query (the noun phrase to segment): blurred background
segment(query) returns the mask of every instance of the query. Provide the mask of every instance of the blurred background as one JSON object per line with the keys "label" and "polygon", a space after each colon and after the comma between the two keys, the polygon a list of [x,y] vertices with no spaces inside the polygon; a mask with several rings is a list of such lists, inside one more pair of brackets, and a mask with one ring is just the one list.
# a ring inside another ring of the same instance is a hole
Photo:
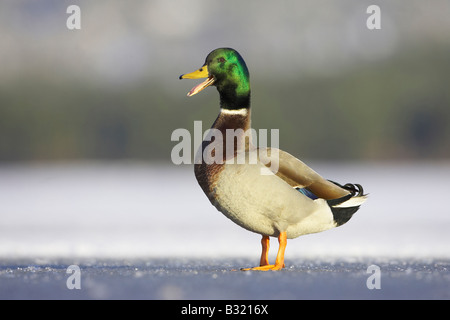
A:
{"label": "blurred background", "polygon": [[[174,166],[169,156],[175,143],[169,140],[174,129],[185,128],[193,133],[193,121],[202,120],[205,131],[218,114],[218,93],[211,88],[189,99],[185,95],[198,81],[178,80],[179,75],[199,68],[210,51],[223,46],[236,48],[245,59],[251,74],[253,128],[280,129],[280,147],[304,160],[327,178],[362,183],[371,195],[371,200],[358,214],[361,219],[329,236],[312,237],[311,243],[297,246],[297,254],[368,253],[382,237],[384,246],[372,251],[381,254],[415,253],[447,255],[449,216],[447,206],[442,203],[447,194],[450,175],[450,93],[448,89],[450,68],[450,3],[446,0],[435,0],[432,5],[421,0],[401,1],[231,1],[184,0],[162,1],[117,1],[5,0],[0,3],[0,252],[3,257],[39,255],[153,255],[234,254],[236,247],[227,235],[236,234],[236,244],[251,242],[248,246],[238,246],[244,256],[251,247],[258,260],[259,236],[249,235],[215,212],[197,185],[190,166]],[[381,7],[381,30],[368,30],[366,8],[373,3]],[[68,30],[66,8],[73,3],[81,8],[81,30]],[[204,236],[215,236],[208,249],[202,248]]]}

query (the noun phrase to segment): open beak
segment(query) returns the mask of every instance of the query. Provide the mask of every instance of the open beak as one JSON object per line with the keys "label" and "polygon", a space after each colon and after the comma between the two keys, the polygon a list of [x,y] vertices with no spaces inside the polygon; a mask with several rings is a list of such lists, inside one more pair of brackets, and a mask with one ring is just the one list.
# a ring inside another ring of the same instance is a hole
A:
{"label": "open beak", "polygon": [[200,69],[190,73],[184,74],[179,77],[179,79],[192,79],[207,78],[207,79],[193,88],[188,92],[187,96],[192,96],[198,93],[207,87],[213,84],[215,80],[213,76],[209,76],[207,67],[206,65],[201,68]]}

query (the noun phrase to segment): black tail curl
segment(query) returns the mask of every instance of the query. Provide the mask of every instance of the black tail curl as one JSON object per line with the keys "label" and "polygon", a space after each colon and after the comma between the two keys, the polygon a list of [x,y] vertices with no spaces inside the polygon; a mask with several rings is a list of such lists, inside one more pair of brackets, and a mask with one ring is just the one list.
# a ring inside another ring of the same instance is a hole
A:
{"label": "black tail curl", "polygon": [[345,185],[342,185],[334,181],[330,180],[327,180],[342,188],[348,191],[352,194],[352,197],[357,196],[363,196],[364,194],[364,190],[362,186],[363,185],[357,184],[346,183]]}
{"label": "black tail curl", "polygon": [[351,207],[334,207],[348,200],[353,197],[364,196],[364,192],[363,187],[359,184],[354,184],[348,183],[344,185],[340,185],[340,184],[330,180],[329,181],[342,188],[350,192],[350,194],[337,199],[327,200],[328,205],[329,205],[333,215],[334,220],[337,226],[344,224],[349,221],[355,212],[359,210],[359,205]]}

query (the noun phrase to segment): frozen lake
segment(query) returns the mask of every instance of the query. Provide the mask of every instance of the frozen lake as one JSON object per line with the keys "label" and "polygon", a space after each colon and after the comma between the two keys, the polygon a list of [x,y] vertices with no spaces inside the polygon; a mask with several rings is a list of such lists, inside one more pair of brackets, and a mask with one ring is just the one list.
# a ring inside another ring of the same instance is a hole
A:
{"label": "frozen lake", "polygon": [[[210,257],[241,257],[259,259],[260,236],[242,229],[227,219],[211,205],[197,184],[191,166],[151,166],[140,163],[94,163],[85,163],[0,167],[0,257],[18,258],[42,256],[64,258],[87,257]],[[351,182],[361,183],[371,196],[348,224],[319,234],[308,235],[288,242],[287,257],[334,257],[363,256],[390,257],[431,257],[450,258],[450,210],[446,202],[450,188],[450,164],[434,163],[412,164],[360,164],[330,165],[312,162],[312,166],[325,177],[344,183]]]}
{"label": "frozen lake", "polygon": [[[103,291],[84,291],[83,298],[124,298],[111,293],[114,288],[142,284],[126,296],[141,298],[231,298],[222,289],[208,295],[192,294],[187,288],[198,281],[211,286],[236,280],[239,298],[277,298],[269,295],[257,294],[255,287],[242,287],[250,278],[230,269],[255,265],[260,259],[260,236],[241,229],[211,206],[197,184],[191,166],[156,166],[133,162],[86,162],[81,163],[18,165],[3,165],[0,169],[0,298],[35,298],[31,287],[44,294],[41,298],[71,298],[68,292],[58,295],[52,279],[58,279],[58,287],[66,277],[65,268],[71,264],[81,264],[88,285],[105,277],[112,288],[105,287]],[[450,210],[445,202],[449,191],[450,163],[408,163],[328,164],[309,161],[310,166],[327,178],[341,182],[361,183],[371,196],[349,223],[339,228],[289,241],[286,252],[286,270],[281,281],[287,284],[294,275],[305,275],[298,280],[307,288],[315,278],[321,284],[316,291],[309,291],[310,297],[340,298],[332,295],[326,283],[350,290],[341,298],[376,297],[365,287],[366,269],[369,264],[380,265],[394,287],[398,289],[387,298],[394,298],[401,286],[401,279],[408,279],[406,288],[420,288],[423,295],[396,296],[416,298],[449,298],[450,224]],[[308,298],[302,291],[292,289],[284,293],[287,298]],[[254,279],[265,279],[272,285],[280,280],[252,272]],[[146,295],[145,283],[162,290]],[[363,287],[365,295],[351,290],[356,284]],[[271,259],[275,257],[277,243],[273,241]],[[342,283],[347,278],[358,282]],[[183,279],[174,284],[173,277]],[[200,275],[196,281],[192,274]]]}
{"label": "frozen lake", "polygon": [[[434,260],[411,260],[407,261],[374,259],[290,259],[291,266],[278,272],[245,272],[232,270],[244,265],[252,265],[254,261],[247,259],[210,259],[196,260],[179,258],[165,259],[152,258],[148,259],[123,259],[105,260],[92,258],[79,260],[38,259],[34,261],[27,260],[23,261],[15,260],[12,264],[7,261],[0,262],[0,299],[129,299],[232,300],[280,300],[315,299],[450,299],[450,261]],[[75,262],[80,268],[79,289],[68,289],[67,281],[71,275],[66,273],[67,266]],[[366,269],[374,263],[380,268],[379,287],[368,287],[367,283],[376,284]],[[181,313],[171,305],[165,312]]]}

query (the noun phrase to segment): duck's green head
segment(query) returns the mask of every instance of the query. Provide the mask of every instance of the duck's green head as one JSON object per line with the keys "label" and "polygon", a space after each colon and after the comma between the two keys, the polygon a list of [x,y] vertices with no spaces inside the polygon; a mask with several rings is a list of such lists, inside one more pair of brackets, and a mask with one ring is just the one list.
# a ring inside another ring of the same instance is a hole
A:
{"label": "duck's green head", "polygon": [[220,103],[222,108],[233,109],[249,108],[250,104],[250,88],[249,73],[246,65],[240,54],[236,50],[229,48],[219,48],[209,53],[203,66],[199,69],[191,73],[181,75],[179,79],[189,79],[208,78],[193,88],[188,94],[188,96],[195,95],[207,87],[212,85],[216,86],[220,96]]}

